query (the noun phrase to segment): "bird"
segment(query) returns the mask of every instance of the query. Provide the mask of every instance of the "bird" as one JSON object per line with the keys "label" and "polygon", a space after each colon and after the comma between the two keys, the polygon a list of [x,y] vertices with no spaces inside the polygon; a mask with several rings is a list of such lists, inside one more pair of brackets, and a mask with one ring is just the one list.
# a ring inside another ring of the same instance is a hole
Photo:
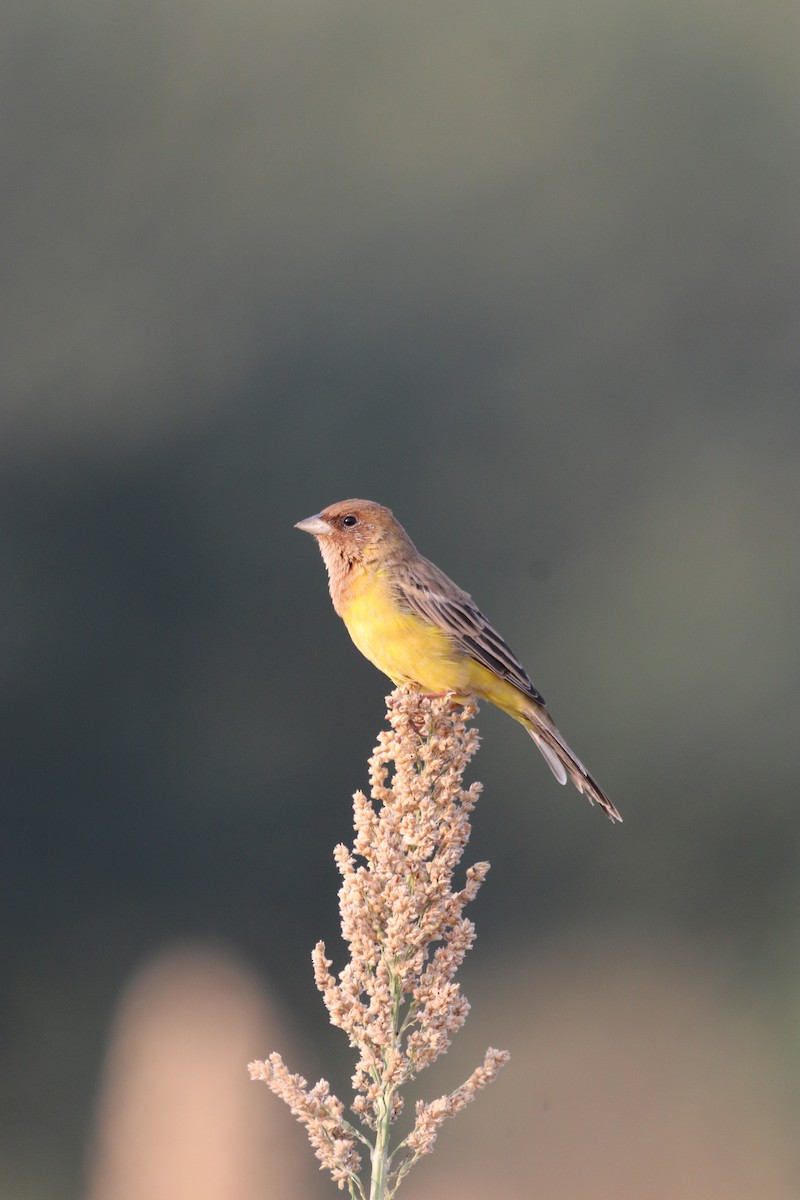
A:
{"label": "bird", "polygon": [[566,742],[522,664],[469,595],[432,562],[421,555],[389,508],[373,501],[352,499],[333,503],[294,527],[315,537],[326,567],[333,606],[360,652],[398,686],[412,687],[429,696],[451,696],[456,702],[475,697],[490,702],[523,724],[560,784],[570,781],[614,822],[622,820],[621,815]]}

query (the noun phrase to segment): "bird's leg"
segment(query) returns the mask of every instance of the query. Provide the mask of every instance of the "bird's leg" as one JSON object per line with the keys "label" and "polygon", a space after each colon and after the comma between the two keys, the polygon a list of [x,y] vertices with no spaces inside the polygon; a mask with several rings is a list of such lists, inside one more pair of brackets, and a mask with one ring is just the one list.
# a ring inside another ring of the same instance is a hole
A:
{"label": "bird's leg", "polygon": [[425,698],[432,699],[447,699],[450,701],[449,708],[452,711],[459,707],[461,707],[468,701],[463,697],[451,690],[434,693],[422,693]]}

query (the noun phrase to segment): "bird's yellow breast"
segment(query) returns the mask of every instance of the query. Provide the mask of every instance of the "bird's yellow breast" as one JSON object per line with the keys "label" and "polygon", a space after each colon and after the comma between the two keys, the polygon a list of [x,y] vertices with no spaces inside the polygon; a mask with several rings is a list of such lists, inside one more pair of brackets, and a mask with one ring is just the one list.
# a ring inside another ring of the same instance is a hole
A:
{"label": "bird's yellow breast", "polygon": [[532,705],[532,700],[512,684],[477,661],[445,630],[403,608],[397,599],[388,580],[379,572],[362,572],[350,576],[346,586],[338,592],[336,608],[343,620],[354,643],[364,656],[397,685],[413,685],[427,693],[451,692],[463,699],[476,696],[491,702],[525,724]]}
{"label": "bird's yellow breast", "polygon": [[457,647],[453,638],[437,627],[401,607],[386,580],[379,573],[370,576],[362,575],[352,581],[338,607],[353,642],[365,657],[397,684],[412,684],[430,693],[452,691],[468,694],[472,692],[467,658]]}

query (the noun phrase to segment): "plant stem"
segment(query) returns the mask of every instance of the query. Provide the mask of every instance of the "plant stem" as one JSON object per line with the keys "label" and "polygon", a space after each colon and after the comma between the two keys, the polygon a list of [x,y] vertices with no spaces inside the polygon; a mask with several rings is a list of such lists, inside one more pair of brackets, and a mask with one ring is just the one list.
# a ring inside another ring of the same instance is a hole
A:
{"label": "plant stem", "polygon": [[375,1142],[371,1156],[372,1173],[371,1177],[370,1200],[387,1200],[387,1182],[389,1158],[388,1150],[389,1146],[390,1118],[393,1097],[390,1090],[382,1098],[376,1125],[376,1133]]}
{"label": "plant stem", "polygon": [[[372,1175],[369,1200],[388,1200],[388,1180],[390,1159],[389,1144],[391,1121],[396,1085],[389,1084],[384,1073],[383,1087],[376,1115],[376,1130],[375,1141],[371,1156]],[[402,988],[400,978],[391,964],[387,963],[392,997],[392,1047],[395,1051],[400,1048],[401,1036],[400,1021],[402,998]],[[384,1056],[384,1068],[387,1060]]]}

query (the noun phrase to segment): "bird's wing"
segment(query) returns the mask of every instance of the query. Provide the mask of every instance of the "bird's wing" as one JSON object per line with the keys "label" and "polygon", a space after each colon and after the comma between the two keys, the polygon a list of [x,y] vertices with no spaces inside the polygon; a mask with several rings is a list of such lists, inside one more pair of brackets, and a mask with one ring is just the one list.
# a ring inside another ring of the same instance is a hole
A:
{"label": "bird's wing", "polygon": [[460,589],[432,563],[423,558],[416,562],[404,564],[404,570],[396,576],[398,597],[412,612],[440,628],[454,639],[458,647],[475,660],[501,678],[507,680],[538,703],[544,705],[543,699],[514,653],[467,594]]}

